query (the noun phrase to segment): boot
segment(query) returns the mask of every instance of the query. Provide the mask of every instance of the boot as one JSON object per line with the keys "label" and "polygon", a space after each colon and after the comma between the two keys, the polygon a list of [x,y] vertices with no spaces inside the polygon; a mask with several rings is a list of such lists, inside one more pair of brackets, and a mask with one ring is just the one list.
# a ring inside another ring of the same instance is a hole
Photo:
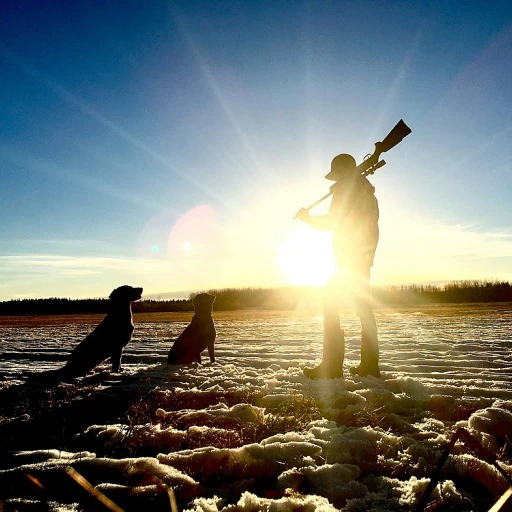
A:
{"label": "boot", "polygon": [[338,326],[332,326],[324,330],[323,349],[323,355],[322,362],[317,367],[311,368],[305,368],[303,372],[305,376],[311,379],[334,378],[343,378],[344,344],[344,331]]}
{"label": "boot", "polygon": [[349,371],[353,375],[358,375],[362,377],[365,377],[369,375],[373,376],[380,379],[380,371],[378,366],[366,366],[361,363],[356,367],[351,367]]}
{"label": "boot", "polygon": [[377,378],[380,378],[380,372],[378,364],[379,358],[378,342],[376,329],[363,329],[361,340],[361,363],[356,367],[350,367],[350,374],[357,375],[364,377],[371,375]]}

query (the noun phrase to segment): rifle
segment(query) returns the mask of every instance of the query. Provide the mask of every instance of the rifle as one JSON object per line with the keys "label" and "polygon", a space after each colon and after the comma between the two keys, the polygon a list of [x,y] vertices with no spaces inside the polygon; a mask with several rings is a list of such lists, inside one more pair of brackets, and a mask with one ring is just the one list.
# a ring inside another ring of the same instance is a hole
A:
{"label": "rifle", "polygon": [[[383,141],[376,142],[373,154],[369,154],[364,158],[363,162],[356,167],[357,171],[364,177],[369,175],[373,175],[375,171],[386,164],[385,160],[379,160],[380,155],[400,143],[406,136],[410,134],[412,130],[408,127],[402,119],[401,119],[388,134]],[[328,193],[305,209],[307,212],[329,197],[333,194],[337,183],[331,186]],[[294,220],[298,217],[295,216],[293,220]]]}

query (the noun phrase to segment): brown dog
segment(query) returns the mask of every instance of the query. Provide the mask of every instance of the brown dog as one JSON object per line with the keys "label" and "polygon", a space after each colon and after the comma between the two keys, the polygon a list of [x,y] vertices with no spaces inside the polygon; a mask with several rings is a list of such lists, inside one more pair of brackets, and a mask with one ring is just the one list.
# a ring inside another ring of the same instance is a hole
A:
{"label": "brown dog", "polygon": [[73,351],[61,372],[68,377],[75,377],[84,375],[103,362],[110,358],[112,365],[112,372],[116,373],[120,371],[122,353],[124,348],[130,340],[134,329],[131,307],[131,302],[139,300],[144,288],[135,288],[125,285],[112,291],[110,295],[111,305],[111,310],[104,319]]}
{"label": "brown dog", "polygon": [[196,295],[193,301],[195,312],[191,322],[180,335],[174,343],[169,352],[167,363],[172,365],[179,364],[189,364],[194,362],[201,363],[201,352],[207,347],[211,363],[215,362],[214,345],[216,334],[215,325],[211,315],[213,302],[215,301],[215,296],[207,293],[201,293]]}

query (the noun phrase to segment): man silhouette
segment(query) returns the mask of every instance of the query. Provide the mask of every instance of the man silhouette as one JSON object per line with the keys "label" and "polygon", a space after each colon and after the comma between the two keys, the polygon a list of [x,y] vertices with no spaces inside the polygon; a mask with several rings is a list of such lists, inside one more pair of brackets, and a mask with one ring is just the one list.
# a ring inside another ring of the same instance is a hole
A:
{"label": "man silhouette", "polygon": [[370,301],[370,270],[372,266],[379,236],[378,223],[379,213],[377,200],[374,194],[375,189],[370,183],[357,169],[354,158],[347,154],[341,154],[332,159],[331,170],[324,178],[336,181],[328,215],[313,216],[303,207],[295,216],[318,230],[333,231],[332,249],[336,262],[337,272],[328,282],[324,299],[324,321],[323,356],[321,364],[314,368],[306,368],[303,373],[310,378],[343,378],[344,340],[344,332],[340,329],[337,301],[330,297],[328,292],[337,286],[336,275],[345,272],[349,274],[354,296],[355,309],[361,323],[361,363],[356,367],[350,369],[351,373],[363,376],[372,375],[380,378],[379,363],[379,353],[376,324]]}

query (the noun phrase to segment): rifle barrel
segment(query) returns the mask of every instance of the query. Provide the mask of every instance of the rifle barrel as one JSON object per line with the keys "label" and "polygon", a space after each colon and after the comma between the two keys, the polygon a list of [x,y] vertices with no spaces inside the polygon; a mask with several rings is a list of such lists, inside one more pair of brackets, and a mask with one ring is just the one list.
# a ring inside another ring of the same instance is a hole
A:
{"label": "rifle barrel", "polygon": [[376,170],[380,168],[386,164],[386,162],[385,160],[381,160],[374,165],[368,169],[362,172],[361,174],[365,177],[369,175],[373,175]]}
{"label": "rifle barrel", "polygon": [[[308,211],[310,210],[323,201],[329,197],[334,193],[334,190],[333,190],[329,192],[328,193],[305,209]],[[292,219],[294,220],[298,217],[296,216]]]}

